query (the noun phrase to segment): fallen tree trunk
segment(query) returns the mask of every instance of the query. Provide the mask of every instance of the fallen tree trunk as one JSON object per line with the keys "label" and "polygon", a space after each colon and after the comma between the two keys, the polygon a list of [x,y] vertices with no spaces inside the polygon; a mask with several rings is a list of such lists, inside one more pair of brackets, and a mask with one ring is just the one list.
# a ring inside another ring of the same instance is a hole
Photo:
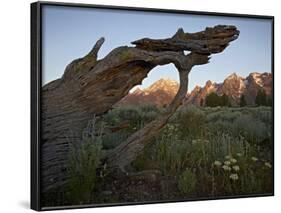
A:
{"label": "fallen tree trunk", "polygon": [[[68,179],[67,174],[69,143],[81,140],[82,130],[86,127],[89,121],[96,115],[102,115],[112,108],[112,106],[128,94],[131,88],[141,83],[142,81],[153,68],[159,65],[163,65],[173,63],[179,71],[180,79],[180,88],[172,103],[168,106],[164,115],[156,119],[134,134],[108,154],[105,158],[111,166],[124,169],[126,165],[130,164],[142,150],[146,143],[152,137],[156,135],[161,128],[165,125],[172,114],[176,111],[187,91],[188,75],[193,66],[208,63],[210,54],[223,51],[227,45],[238,37],[239,31],[233,26],[217,26],[213,28],[206,28],[206,30],[198,33],[189,34],[179,30],[172,38],[159,40],[143,39],[133,42],[137,47],[129,47],[125,46],[119,47],[111,51],[107,56],[100,60],[97,60],[97,55],[100,48],[104,41],[103,37],[99,40],[91,51],[84,57],[73,61],[66,68],[62,77],[44,86],[42,90],[42,117],[41,172],[43,192],[50,190],[63,185]],[[186,49],[192,52],[187,55],[183,54]]]}

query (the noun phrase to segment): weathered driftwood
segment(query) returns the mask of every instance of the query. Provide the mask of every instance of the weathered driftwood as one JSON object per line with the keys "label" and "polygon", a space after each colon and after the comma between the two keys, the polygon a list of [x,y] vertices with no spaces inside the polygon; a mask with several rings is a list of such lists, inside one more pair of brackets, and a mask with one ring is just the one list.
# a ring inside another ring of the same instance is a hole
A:
{"label": "weathered driftwood", "polygon": [[[125,46],[119,47],[111,51],[107,56],[100,60],[97,60],[97,55],[100,48],[104,41],[104,37],[98,40],[93,49],[84,57],[73,61],[66,68],[62,77],[44,86],[42,92],[42,148],[41,155],[42,175],[41,173],[42,181],[43,191],[47,191],[63,185],[67,180],[67,167],[69,144],[71,142],[80,140],[82,131],[87,125],[88,121],[95,115],[101,115],[111,109],[113,105],[127,95],[131,88],[140,83],[154,67],[171,63],[175,65],[179,72],[180,78],[180,87],[178,92],[171,104],[167,107],[164,115],[153,121],[130,137],[109,153],[105,158],[110,166],[123,169],[134,160],[145,145],[167,122],[169,118],[176,110],[181,103],[187,91],[188,75],[193,66],[208,63],[210,53],[215,53],[222,52],[229,43],[238,37],[239,31],[233,26],[217,26],[213,28],[206,28],[206,30],[198,33],[184,33],[181,28],[172,38],[158,40],[148,39],[143,39],[133,42],[136,46],[132,47]],[[187,55],[183,54],[185,50],[192,51]]]}
{"label": "weathered driftwood", "polygon": [[219,25],[212,28],[207,27],[204,31],[193,33],[184,33],[183,29],[180,28],[177,32],[172,38],[164,39],[154,39],[146,38],[142,39],[132,42],[132,44],[135,44],[137,48],[156,51],[181,51],[186,50],[194,52],[201,54],[205,54],[218,53],[223,51],[228,45],[232,41],[238,38],[239,33],[237,33],[236,27],[232,26],[223,26]]}

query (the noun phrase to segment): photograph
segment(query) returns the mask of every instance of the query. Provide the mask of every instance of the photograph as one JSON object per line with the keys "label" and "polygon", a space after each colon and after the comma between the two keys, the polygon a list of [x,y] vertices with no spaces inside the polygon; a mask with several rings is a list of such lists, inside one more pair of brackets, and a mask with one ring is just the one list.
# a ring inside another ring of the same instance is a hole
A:
{"label": "photograph", "polygon": [[39,132],[39,138],[34,137],[33,157],[34,161],[33,172],[34,193],[40,209],[44,210],[70,207],[122,205],[267,196],[274,195],[274,134],[273,109],[274,105],[273,68],[273,16],[225,14],[217,13],[150,9],[70,4],[33,3],[32,15],[39,47],[37,77],[31,84],[38,84],[38,114],[38,128],[33,130],[35,135]]}

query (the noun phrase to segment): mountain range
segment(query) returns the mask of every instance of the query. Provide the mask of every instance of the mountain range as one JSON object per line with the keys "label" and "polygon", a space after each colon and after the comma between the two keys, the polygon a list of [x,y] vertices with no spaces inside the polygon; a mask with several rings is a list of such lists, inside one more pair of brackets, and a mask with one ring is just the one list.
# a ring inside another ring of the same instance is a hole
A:
{"label": "mountain range", "polygon": [[[226,94],[229,98],[232,106],[238,106],[240,102],[240,96],[244,94],[247,105],[254,105],[256,96],[259,90],[262,89],[264,90],[267,96],[271,96],[272,92],[272,77],[271,73],[263,73],[253,72],[246,77],[242,77],[234,73],[228,76],[222,83],[218,83],[208,80],[204,86],[196,86],[191,92],[186,94],[186,97],[183,104],[191,104],[199,106],[203,101],[203,104],[207,95],[213,92],[220,96]],[[169,79],[160,79],[147,88],[143,89],[138,88],[134,91],[130,93],[119,102],[118,105],[136,105],[140,104],[145,103],[153,104],[157,106],[165,106],[171,102],[178,91],[179,85],[177,81]]]}

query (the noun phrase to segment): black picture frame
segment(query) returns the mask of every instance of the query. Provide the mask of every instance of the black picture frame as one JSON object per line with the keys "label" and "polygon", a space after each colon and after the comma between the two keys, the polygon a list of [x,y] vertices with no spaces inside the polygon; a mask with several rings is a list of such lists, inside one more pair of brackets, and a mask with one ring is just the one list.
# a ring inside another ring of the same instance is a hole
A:
{"label": "black picture frame", "polygon": [[99,8],[118,10],[143,11],[179,14],[190,14],[214,16],[229,17],[239,17],[261,19],[266,19],[271,21],[272,25],[271,51],[272,51],[271,67],[272,79],[272,134],[273,140],[272,148],[273,146],[272,155],[272,166],[273,170],[272,181],[274,182],[274,16],[256,15],[212,12],[179,10],[169,9],[148,8],[134,7],[129,7],[106,5],[98,5],[75,3],[47,2],[42,1],[31,3],[31,183],[30,181],[31,189],[31,209],[39,211],[46,210],[71,209],[76,208],[102,207],[109,206],[137,205],[157,203],[183,202],[188,201],[194,201],[211,200],[236,198],[257,197],[274,196],[274,184],[273,185],[273,192],[268,194],[233,196],[220,197],[212,198],[212,197],[175,200],[168,200],[160,201],[124,203],[106,204],[77,205],[65,206],[45,207],[41,205],[41,180],[40,176],[41,172],[40,167],[40,161],[41,151],[40,147],[41,139],[41,98],[42,76],[42,18],[41,14],[43,6],[50,5],[60,7]]}

